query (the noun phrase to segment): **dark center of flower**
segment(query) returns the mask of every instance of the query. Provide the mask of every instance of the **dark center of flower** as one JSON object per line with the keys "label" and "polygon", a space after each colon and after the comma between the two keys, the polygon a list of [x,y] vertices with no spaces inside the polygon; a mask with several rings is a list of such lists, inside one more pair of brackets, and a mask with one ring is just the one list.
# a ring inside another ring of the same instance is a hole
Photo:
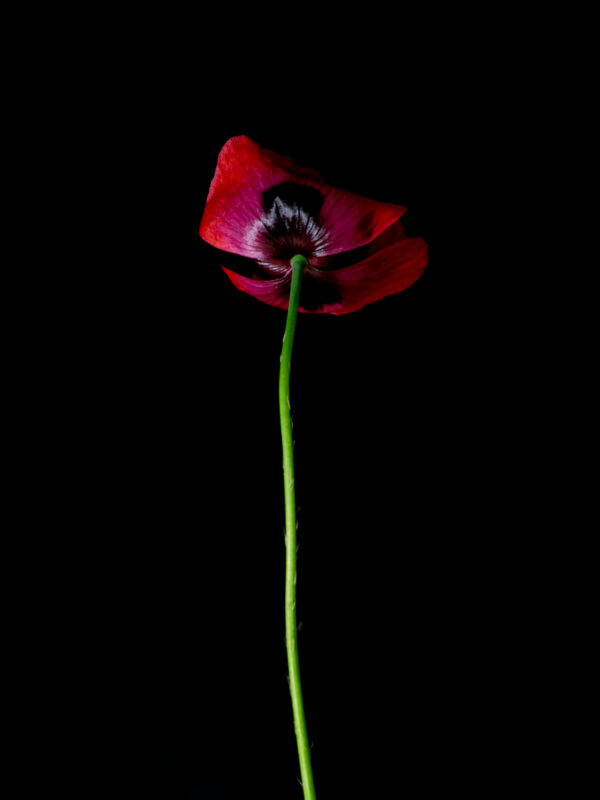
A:
{"label": "dark center of flower", "polygon": [[287,265],[294,254],[300,254],[308,258],[312,256],[325,235],[320,223],[320,214],[324,199],[323,195],[316,187],[290,182],[285,182],[265,190],[262,194],[263,213],[261,217],[262,229],[260,234],[265,250],[265,260],[277,265]]}

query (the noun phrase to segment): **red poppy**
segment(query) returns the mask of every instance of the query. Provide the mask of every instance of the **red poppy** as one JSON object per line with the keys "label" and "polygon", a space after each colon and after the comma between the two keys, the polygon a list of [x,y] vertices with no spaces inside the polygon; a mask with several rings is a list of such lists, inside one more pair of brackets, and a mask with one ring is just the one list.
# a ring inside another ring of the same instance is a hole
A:
{"label": "red poppy", "polygon": [[400,218],[407,209],[401,206],[375,201],[327,185],[316,171],[298,166],[288,158],[263,148],[244,135],[228,139],[220,153],[200,227],[200,236],[209,244],[225,252],[221,258],[222,267],[235,286],[267,304],[287,309],[292,271],[290,260],[296,253],[305,256],[309,263],[304,270],[299,310],[304,312],[342,314],[358,310],[367,304],[406,289],[420,277],[427,263],[427,245],[422,238],[406,238]]}

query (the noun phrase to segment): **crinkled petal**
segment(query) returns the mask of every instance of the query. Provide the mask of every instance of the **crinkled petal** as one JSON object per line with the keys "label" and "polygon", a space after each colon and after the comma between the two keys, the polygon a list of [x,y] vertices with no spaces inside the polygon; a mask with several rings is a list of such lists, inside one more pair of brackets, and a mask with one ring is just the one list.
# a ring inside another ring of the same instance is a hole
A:
{"label": "crinkled petal", "polygon": [[[321,271],[315,279],[322,287],[324,303],[312,310],[318,313],[344,314],[359,310],[368,304],[404,290],[413,284],[422,274],[427,264],[427,244],[422,238],[403,238],[385,247],[377,248],[364,260],[351,266],[331,271]],[[338,298],[332,299],[332,288],[334,288]]]}
{"label": "crinkled petal", "polygon": [[280,308],[287,309],[289,302],[290,280],[289,276],[278,278],[265,279],[249,278],[226,268],[227,267],[221,267],[232,282],[237,288],[270,305]]}
{"label": "crinkled petal", "polygon": [[[422,238],[406,238],[401,223],[397,223],[381,237],[371,244],[369,256],[358,263],[343,268],[323,270],[309,266],[305,269],[300,294],[299,311],[307,313],[328,313],[340,315],[358,310],[370,303],[406,289],[421,276],[427,264],[427,245]],[[224,271],[237,288],[270,305],[284,309],[288,308],[291,271],[282,277],[265,279],[248,277],[223,267]]]}
{"label": "crinkled petal", "polygon": [[[257,260],[272,261],[278,257],[288,258],[288,252],[278,252],[279,248],[305,243],[306,247],[298,247],[298,252],[303,252],[317,264],[319,259],[361,247],[372,241],[403,215],[406,209],[402,206],[374,201],[354,193],[336,189],[326,184],[316,170],[300,167],[288,158],[261,147],[245,135],[228,139],[219,154],[216,171],[212,181],[200,227],[200,236],[211,245],[225,251]],[[273,233],[274,221],[285,229],[285,236]],[[283,187],[281,199],[278,194],[278,187]],[[294,196],[294,186],[298,196]]]}

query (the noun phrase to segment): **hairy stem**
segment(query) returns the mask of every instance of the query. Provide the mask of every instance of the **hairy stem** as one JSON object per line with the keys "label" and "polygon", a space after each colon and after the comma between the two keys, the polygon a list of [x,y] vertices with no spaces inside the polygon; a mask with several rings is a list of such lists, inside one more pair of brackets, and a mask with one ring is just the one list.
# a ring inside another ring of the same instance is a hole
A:
{"label": "hairy stem", "polygon": [[283,455],[286,537],[285,619],[289,681],[304,800],[316,800],[310,754],[310,747],[307,733],[299,665],[296,608],[296,566],[297,544],[295,486],[292,429],[289,395],[291,360],[298,310],[302,274],[308,260],[298,254],[291,259],[292,279],[285,331],[280,362],[279,391],[279,402]]}

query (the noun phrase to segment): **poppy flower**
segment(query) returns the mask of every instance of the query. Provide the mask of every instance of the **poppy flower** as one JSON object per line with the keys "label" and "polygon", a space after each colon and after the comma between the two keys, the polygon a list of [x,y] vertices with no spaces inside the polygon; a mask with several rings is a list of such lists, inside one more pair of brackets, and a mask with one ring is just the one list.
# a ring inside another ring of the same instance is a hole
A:
{"label": "poppy flower", "polygon": [[420,277],[427,265],[427,245],[422,238],[406,238],[400,219],[407,209],[399,205],[371,200],[354,193],[330,187],[315,170],[298,166],[290,159],[263,148],[245,135],[228,139],[220,152],[214,177],[211,183],[200,227],[200,235],[204,241],[222,251],[221,266],[236,287],[270,305],[285,309],[288,305],[292,270],[290,260],[295,255],[303,255],[308,261],[304,271],[299,310],[304,312],[342,314],[358,310],[367,304],[406,289]]}

